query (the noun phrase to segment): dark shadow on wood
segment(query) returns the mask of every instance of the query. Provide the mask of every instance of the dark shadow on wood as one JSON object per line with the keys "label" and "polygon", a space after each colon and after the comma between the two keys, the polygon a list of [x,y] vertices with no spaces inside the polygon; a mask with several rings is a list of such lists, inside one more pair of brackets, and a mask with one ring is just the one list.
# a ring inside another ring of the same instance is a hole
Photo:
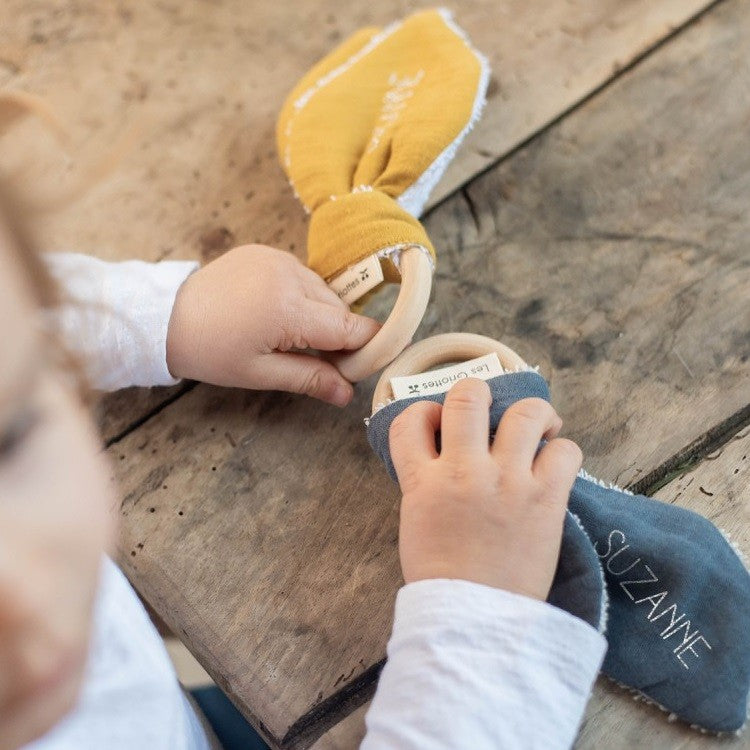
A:
{"label": "dark shadow on wood", "polygon": [[372,698],[375,692],[378,678],[386,660],[384,659],[369,668],[339,691],[315,706],[291,725],[280,746],[292,750],[303,750],[311,745],[326,732],[351,713]]}
{"label": "dark shadow on wood", "polygon": [[709,455],[723,446],[744,428],[750,424],[750,404],[745,407],[707,431],[676,454],[627,488],[637,494],[652,495],[662,487],[703,460]]}

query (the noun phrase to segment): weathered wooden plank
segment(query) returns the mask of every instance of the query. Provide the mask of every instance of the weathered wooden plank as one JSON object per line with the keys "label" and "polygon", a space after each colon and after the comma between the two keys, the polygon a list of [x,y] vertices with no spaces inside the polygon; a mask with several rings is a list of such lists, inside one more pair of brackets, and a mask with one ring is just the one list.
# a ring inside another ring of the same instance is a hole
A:
{"label": "weathered wooden plank", "polygon": [[[703,514],[728,533],[739,548],[747,552],[750,548],[750,429],[736,435],[719,450],[697,466],[662,488],[656,495],[660,500],[681,505]],[[661,710],[627,699],[623,690],[604,680],[599,680],[589,705],[576,746],[577,750],[593,750],[604,747],[614,750],[643,746],[645,737],[649,737],[648,746],[654,750],[697,750],[716,746],[716,740],[692,730],[680,723],[667,723]],[[750,748],[750,736],[723,740],[720,746],[731,748]]]}
{"label": "weathered wooden plank", "polygon": [[[30,174],[32,184],[71,185],[115,147],[120,165],[39,228],[43,242],[53,248],[70,248],[111,259],[212,258],[233,244],[258,241],[304,253],[306,221],[277,164],[273,134],[275,117],[287,92],[306,69],[345,36],[362,25],[386,23],[430,2],[387,0],[378,3],[325,1],[306,6],[295,3],[254,3],[237,0],[143,3],[131,0],[115,3],[6,0],[0,9],[0,84],[42,93],[70,129],[70,162],[35,128],[14,131],[8,152],[18,154],[18,163],[3,165]],[[494,74],[485,115],[433,197],[443,197],[574,104],[708,4],[708,0],[588,0],[574,3],[558,0],[539,6],[520,0],[466,0],[457,9],[458,20],[490,59]],[[108,401],[107,439],[164,401],[155,393],[136,411],[130,397],[116,396]],[[113,145],[124,132],[133,135],[124,151]]]}
{"label": "weathered wooden plank", "polygon": [[130,388],[111,394],[101,396],[97,399],[94,410],[99,429],[107,444],[118,441],[125,431],[134,429],[141,421],[178,398],[193,387],[193,383],[188,382],[169,387],[161,387],[149,389],[137,388]]}
{"label": "weathered wooden plank", "polygon": [[[441,253],[435,298],[421,333],[465,329],[500,337],[543,369],[571,435],[584,445],[589,470],[624,484],[640,477],[748,404],[750,264],[745,244],[750,226],[750,157],[744,137],[750,102],[743,94],[750,79],[745,47],[750,21],[739,0],[725,3],[574,114],[436,210],[427,223]],[[384,652],[399,575],[396,545],[398,495],[368,450],[362,425],[373,381],[363,384],[352,407],[343,413],[300,398],[197,387],[112,448],[125,458],[115,467],[124,491],[120,561],[142,592],[246,713],[280,744],[302,746],[365,697]]]}
{"label": "weathered wooden plank", "polygon": [[[733,437],[720,449],[658,491],[655,496],[662,501],[677,504],[703,514],[728,533],[741,550],[750,551],[750,430],[746,429]],[[611,750],[622,750],[643,746],[644,737],[648,737],[650,750],[697,750],[716,746],[716,740],[711,736],[703,735],[679,722],[669,723],[662,712],[641,702],[629,701],[627,693],[602,677],[597,684],[586,712],[576,744],[576,750],[596,750],[605,747]],[[369,708],[369,701],[327,732],[312,746],[314,750],[353,750],[359,746],[365,734],[364,716]],[[723,739],[722,747],[737,748],[750,747],[750,737]]]}
{"label": "weathered wooden plank", "polygon": [[462,191],[473,222],[468,228],[459,198],[451,199],[428,224],[439,252],[437,303],[429,311],[428,329],[476,331],[502,339],[549,375],[556,404],[583,447],[591,471],[631,485],[715,425],[747,408],[750,341],[750,257],[743,235],[747,231],[746,202],[750,193],[750,156],[744,146],[748,109],[744,104],[750,77],[742,36],[749,24],[740,2],[727,2],[550,131]]}
{"label": "weathered wooden plank", "polygon": [[[53,223],[55,245],[76,247],[107,257],[210,257],[234,239],[301,246],[302,213],[280,175],[273,138],[275,118],[285,95],[303,72],[344,37],[361,26],[387,23],[429,3],[388,0],[378,3],[319,2],[310,7],[285,3],[248,5],[240,0],[145,3],[129,0],[109,5],[89,0],[63,2],[11,0],[3,4],[0,19],[4,34],[1,82],[43,93],[71,126],[73,144],[93,149],[111,144],[112,133],[134,120],[143,124],[137,148],[114,174]],[[710,4],[707,0],[549,2],[541,9],[520,0],[461,2],[457,19],[489,58],[496,75],[483,123],[435,196],[442,197],[576,102],[682,23]]]}
{"label": "weathered wooden plank", "polygon": [[[346,700],[340,688],[373,681],[369,671],[381,660],[399,575],[396,553],[397,497],[363,442],[361,416],[309,403],[301,398],[198,387],[112,448],[119,456],[115,468],[125,493],[122,505],[121,562],[149,602],[201,660],[213,678],[233,696],[272,737],[282,739],[294,722],[326,698],[337,704]],[[364,604],[379,614],[361,622]]]}

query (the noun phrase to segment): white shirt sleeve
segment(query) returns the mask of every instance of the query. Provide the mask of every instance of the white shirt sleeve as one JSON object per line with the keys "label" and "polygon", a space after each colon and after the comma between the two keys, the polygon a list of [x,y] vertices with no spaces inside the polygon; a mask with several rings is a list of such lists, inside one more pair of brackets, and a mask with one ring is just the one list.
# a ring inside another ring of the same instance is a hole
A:
{"label": "white shirt sleeve", "polygon": [[166,345],[168,325],[177,291],[186,278],[199,266],[195,261],[168,261],[148,263],[142,261],[108,262],[87,255],[57,253],[45,255],[46,265],[62,292],[62,305],[50,313],[49,322],[69,350],[81,360],[91,387],[102,390],[112,390],[132,386],[172,385],[178,382],[169,372],[166,361]]}
{"label": "white shirt sleeve", "polygon": [[[553,750],[571,747],[607,645],[603,636],[583,621],[542,602],[466,581],[429,580],[403,586],[397,597],[393,631],[388,647],[388,660],[366,721],[368,730],[361,749],[435,750],[516,748]],[[83,361],[91,386],[107,391],[125,387],[176,384],[166,365],[166,340],[170,316],[178,288],[199,265],[191,261],[167,261],[154,264],[137,261],[111,263],[78,253],[45,255],[48,268],[63,292],[63,305],[53,313],[51,322],[67,347]],[[192,722],[177,747],[202,746],[204,739]],[[173,707],[180,724],[195,718],[180,702]],[[162,694],[179,695],[175,681]],[[161,665],[158,671],[173,681],[173,674]],[[78,726],[71,719],[67,732]],[[86,717],[86,732],[93,725]],[[53,741],[51,747],[68,747]]]}
{"label": "white shirt sleeve", "polygon": [[578,618],[545,603],[494,588],[459,580],[426,580],[403,586],[397,597],[393,631],[388,647],[388,658],[366,720],[367,734],[360,749],[436,750],[516,748],[554,750],[571,748],[607,645],[604,636]]}

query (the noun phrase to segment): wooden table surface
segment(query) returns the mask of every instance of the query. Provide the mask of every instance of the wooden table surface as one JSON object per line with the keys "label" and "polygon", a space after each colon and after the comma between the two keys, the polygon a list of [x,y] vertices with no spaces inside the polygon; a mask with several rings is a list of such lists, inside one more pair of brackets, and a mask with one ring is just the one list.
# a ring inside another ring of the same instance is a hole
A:
{"label": "wooden table surface", "polygon": [[[749,9],[744,0],[592,0],[541,2],[467,0],[456,7],[457,19],[490,58],[494,73],[485,117],[440,186],[425,223],[440,255],[433,299],[419,335],[462,329],[497,337],[542,368],[569,435],[581,443],[590,472],[704,512],[749,550],[750,288]],[[353,405],[343,412],[295,396],[225,390],[201,385],[122,393],[105,401],[101,425],[121,490],[119,560],[133,583],[275,748],[355,748],[385,652],[399,575],[396,532],[399,496],[366,445],[363,426],[374,380],[361,384]],[[75,182],[118,135],[132,131],[132,146],[118,167],[42,227],[47,243],[111,258],[211,258],[234,243],[260,241],[304,253],[305,220],[275,161],[273,121],[285,94],[306,67],[354,28],[402,16],[421,2],[322,2],[249,6],[239,0],[150,4],[6,0],[0,13],[0,84],[42,93],[70,125],[72,158],[63,169],[52,145],[15,166],[63,184]],[[715,743],[600,683],[582,725],[578,748],[707,747]],[[5,135],[20,153],[43,137],[29,127]],[[385,315],[393,295],[384,295],[368,311]]]}

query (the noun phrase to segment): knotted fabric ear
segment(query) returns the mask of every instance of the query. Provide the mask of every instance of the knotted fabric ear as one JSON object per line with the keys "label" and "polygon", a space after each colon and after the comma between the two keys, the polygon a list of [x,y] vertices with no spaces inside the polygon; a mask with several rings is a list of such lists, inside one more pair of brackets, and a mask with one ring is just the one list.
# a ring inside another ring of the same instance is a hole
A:
{"label": "knotted fabric ear", "polygon": [[[694,512],[605,485],[582,471],[571,492],[557,575],[548,600],[593,624],[590,614],[600,605],[591,582],[604,576],[609,603],[607,622],[608,652],[602,669],[606,675],[697,727],[716,732],[736,732],[746,723],[750,685],[750,576],[737,551],[711,522]],[[507,406],[525,397],[549,398],[548,386],[538,373],[530,371],[502,375],[488,380],[493,397],[490,419],[492,437]],[[397,479],[389,451],[388,432],[394,418],[420,397],[396,400],[377,410],[368,421],[368,440],[393,477]],[[584,585],[576,589],[576,579],[563,573],[571,566],[589,565],[588,574],[577,573]],[[570,519],[577,519],[586,533],[574,535]],[[442,403],[446,394],[423,397]],[[587,607],[579,600],[593,596]]]}
{"label": "knotted fabric ear", "polygon": [[295,193],[311,216],[308,240],[308,264],[328,282],[359,260],[378,253],[386,280],[398,281],[398,251],[408,246],[421,246],[434,257],[434,249],[418,218],[429,195],[455,153],[462,139],[478,118],[484,103],[489,74],[488,65],[445,11],[422,11],[383,29],[361,29],[311,69],[299,82],[284,103],[277,125],[277,143],[282,164]]}

